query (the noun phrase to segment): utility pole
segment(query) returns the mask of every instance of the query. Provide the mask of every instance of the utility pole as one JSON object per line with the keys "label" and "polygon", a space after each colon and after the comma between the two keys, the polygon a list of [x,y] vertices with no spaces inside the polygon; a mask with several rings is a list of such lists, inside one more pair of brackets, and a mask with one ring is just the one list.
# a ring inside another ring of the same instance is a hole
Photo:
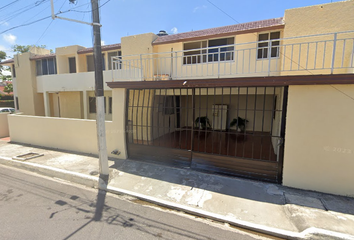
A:
{"label": "utility pole", "polygon": [[106,139],[105,123],[104,98],[103,75],[103,63],[101,47],[100,19],[99,16],[99,7],[98,0],[91,0],[92,13],[94,42],[93,50],[95,67],[95,85],[96,107],[96,119],[97,133],[98,145],[99,157],[100,177],[107,185],[109,175],[108,162]]}
{"label": "utility pole", "polygon": [[[99,16],[99,0],[91,0],[92,14],[92,23],[89,23],[73,19],[66,18],[57,16],[54,13],[54,7],[53,0],[51,0],[51,5],[52,17],[53,21],[56,18],[76,22],[91,25],[93,26],[93,31],[94,39],[93,48],[95,68],[95,85],[96,107],[96,122],[97,134],[99,157],[99,165],[100,181],[99,186],[102,186],[102,180],[103,182],[103,187],[107,186],[109,176],[108,159],[106,141],[105,121],[104,100],[103,73],[103,63],[101,47],[101,43],[100,28],[101,26]],[[68,0],[71,2],[76,2],[73,0]]]}

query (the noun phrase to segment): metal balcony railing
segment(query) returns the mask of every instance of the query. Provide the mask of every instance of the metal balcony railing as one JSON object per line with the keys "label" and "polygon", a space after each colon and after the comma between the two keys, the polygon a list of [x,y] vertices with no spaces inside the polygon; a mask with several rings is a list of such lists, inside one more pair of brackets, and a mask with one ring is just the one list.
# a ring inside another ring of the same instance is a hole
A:
{"label": "metal balcony railing", "polygon": [[239,77],[252,76],[302,75],[313,74],[330,74],[353,73],[354,65],[354,31],[334,33],[314,35],[254,42],[240,43],[232,45],[184,50],[185,51],[179,51],[134,55],[118,57],[112,57],[112,77],[113,81],[172,80]]}

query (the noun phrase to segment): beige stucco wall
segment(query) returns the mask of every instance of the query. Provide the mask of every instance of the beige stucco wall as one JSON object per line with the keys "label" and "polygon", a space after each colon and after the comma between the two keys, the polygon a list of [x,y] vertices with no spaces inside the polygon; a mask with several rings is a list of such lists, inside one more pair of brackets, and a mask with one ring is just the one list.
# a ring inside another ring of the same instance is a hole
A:
{"label": "beige stucco wall", "polygon": [[[74,151],[79,152],[97,154],[96,121],[92,120],[74,119],[32,116],[24,115],[9,115],[9,125],[11,140],[17,142],[47,147]],[[113,121],[106,121],[106,128],[107,150],[110,157],[117,157],[123,159],[127,158],[125,139],[125,119],[124,115],[125,107],[125,89],[114,89],[114,96],[117,101],[114,104],[114,114]],[[110,153],[116,149],[120,150],[121,154],[117,156]]]}
{"label": "beige stucco wall", "polygon": [[78,74],[80,72],[87,72],[87,62],[86,58],[87,54],[78,54],[77,57],[76,62],[77,60],[77,70]]}
{"label": "beige stucco wall", "polygon": [[327,33],[353,30],[354,17],[353,13],[354,9],[354,1],[350,0],[351,1],[344,1],[317,5],[305,7],[290,9],[286,10],[284,16],[285,26],[284,37],[291,37],[309,35]]}
{"label": "beige stucco wall", "polygon": [[123,159],[124,159],[128,157],[127,153],[126,140],[126,114],[125,116],[126,108],[126,89],[121,89],[117,88],[112,90],[112,95],[113,99],[112,106],[112,120],[114,124],[115,128],[114,127],[115,132],[112,132],[109,136],[111,137],[107,137],[107,141],[111,141],[115,145],[112,145],[122,153],[118,156]]}
{"label": "beige stucco wall", "polygon": [[354,107],[354,85],[320,85],[316,86],[290,86],[289,91],[285,143],[284,169],[283,178],[283,184],[287,186],[324,192],[342,195],[354,196],[354,176],[353,172],[354,166],[354,113],[352,110]]}
{"label": "beige stucco wall", "polygon": [[68,46],[64,47],[56,48],[56,54],[57,68],[57,72],[58,74],[69,73],[69,62],[68,58],[71,57],[75,57],[76,59],[76,70],[78,70],[78,64],[79,66],[78,59],[77,55],[78,57],[77,51],[84,48],[84,47],[78,45],[74,45],[72,46]]}
{"label": "beige stucco wall", "polygon": [[[285,25],[284,32],[284,38],[289,38],[310,35],[326,34],[331,33],[347,31],[353,31],[354,15],[352,14],[354,10],[354,0],[345,1],[311,6],[291,9],[286,10],[284,16]],[[286,40],[282,43],[289,46],[281,48],[283,69],[281,75],[292,75],[327,74],[331,73],[333,50],[333,44],[334,34],[329,35],[325,35]],[[334,67],[334,73],[342,73],[353,72],[353,68],[344,68],[349,66],[352,58],[353,41],[354,33],[344,34],[342,33],[337,36],[338,41],[336,43]],[[347,37],[349,40],[344,41]],[[301,46],[299,43],[303,43]]]}
{"label": "beige stucco wall", "polygon": [[43,116],[44,114],[44,108],[43,95],[38,93],[37,92],[36,69],[35,65],[35,61],[31,61],[29,60],[33,53],[28,52],[26,53],[18,54],[14,56],[15,65],[16,67],[16,78],[17,92],[19,100],[19,104],[20,108],[19,110],[25,114]]}
{"label": "beige stucco wall", "polygon": [[[234,37],[234,42],[235,46],[233,59],[229,61],[220,61],[189,64],[184,64],[184,59],[191,60],[192,58],[196,59],[197,55],[185,57],[183,52],[184,44],[183,42],[154,45],[154,52],[159,54],[155,54],[153,63],[154,67],[154,74],[161,74],[170,76],[174,79],[189,78],[189,79],[198,78],[217,78],[219,75],[223,77],[234,77],[236,74],[238,77],[247,76],[267,76],[270,69],[272,75],[279,75],[280,66],[280,58],[264,59],[257,59],[257,49],[258,33],[268,33],[269,31],[256,32],[251,33],[232,35],[215,38],[216,39]],[[283,30],[282,26],[277,29],[270,32],[280,32],[282,38]],[[202,58],[206,59],[208,56],[205,49]],[[173,53],[173,58],[171,58],[171,49],[177,53]],[[193,41],[191,42],[196,42],[207,41],[208,39],[203,40]],[[167,78],[160,80],[169,80]]]}
{"label": "beige stucco wall", "polygon": [[83,105],[82,100],[83,102],[82,92],[59,92],[58,95],[59,95],[60,105],[60,116],[64,118],[83,118]]}
{"label": "beige stucco wall", "polygon": [[141,34],[137,35],[122,37],[121,39],[122,55],[131,55],[140,54],[151,53],[153,52],[152,43],[157,37],[158,36],[152,33],[144,33],[146,34]]}
{"label": "beige stucco wall", "polygon": [[0,113],[0,138],[9,136],[9,135],[8,121],[7,116],[10,114],[8,113]]}
{"label": "beige stucco wall", "polygon": [[[153,69],[153,65],[152,61],[153,57],[152,55],[145,56],[139,54],[144,54],[153,53],[153,48],[152,43],[157,37],[157,35],[150,33],[142,34],[124,37],[121,38],[122,64],[122,71],[128,71],[135,74],[137,78],[141,78],[142,74],[144,79],[151,78]],[[144,71],[140,70],[143,69]]]}

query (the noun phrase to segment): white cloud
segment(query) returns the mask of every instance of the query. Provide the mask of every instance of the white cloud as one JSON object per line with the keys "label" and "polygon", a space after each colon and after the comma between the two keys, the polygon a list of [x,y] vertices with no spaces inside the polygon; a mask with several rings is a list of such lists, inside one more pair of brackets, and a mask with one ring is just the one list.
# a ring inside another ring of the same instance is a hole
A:
{"label": "white cloud", "polygon": [[194,13],[198,11],[199,10],[205,9],[208,7],[205,5],[201,5],[203,6],[198,6],[193,9],[193,11]]}
{"label": "white cloud", "polygon": [[173,34],[177,34],[178,33],[178,29],[175,27],[174,26],[171,30],[171,31]]}
{"label": "white cloud", "polygon": [[12,45],[15,44],[17,37],[14,35],[10,33],[8,34],[3,34],[3,39],[8,43]]}
{"label": "white cloud", "polygon": [[101,44],[102,46],[105,45],[105,41],[101,40]]}

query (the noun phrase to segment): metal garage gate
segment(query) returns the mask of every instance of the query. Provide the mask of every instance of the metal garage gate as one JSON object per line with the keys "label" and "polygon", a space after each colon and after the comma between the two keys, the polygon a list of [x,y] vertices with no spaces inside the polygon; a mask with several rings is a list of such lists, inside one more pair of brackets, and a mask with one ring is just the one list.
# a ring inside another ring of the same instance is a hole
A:
{"label": "metal garage gate", "polygon": [[283,149],[285,126],[285,119],[287,95],[287,87],[215,87],[213,88],[184,88],[162,89],[128,89],[127,100],[127,138],[129,158],[147,161],[151,161],[181,167],[188,167],[204,171],[238,176],[272,182],[281,182],[282,177]]}

